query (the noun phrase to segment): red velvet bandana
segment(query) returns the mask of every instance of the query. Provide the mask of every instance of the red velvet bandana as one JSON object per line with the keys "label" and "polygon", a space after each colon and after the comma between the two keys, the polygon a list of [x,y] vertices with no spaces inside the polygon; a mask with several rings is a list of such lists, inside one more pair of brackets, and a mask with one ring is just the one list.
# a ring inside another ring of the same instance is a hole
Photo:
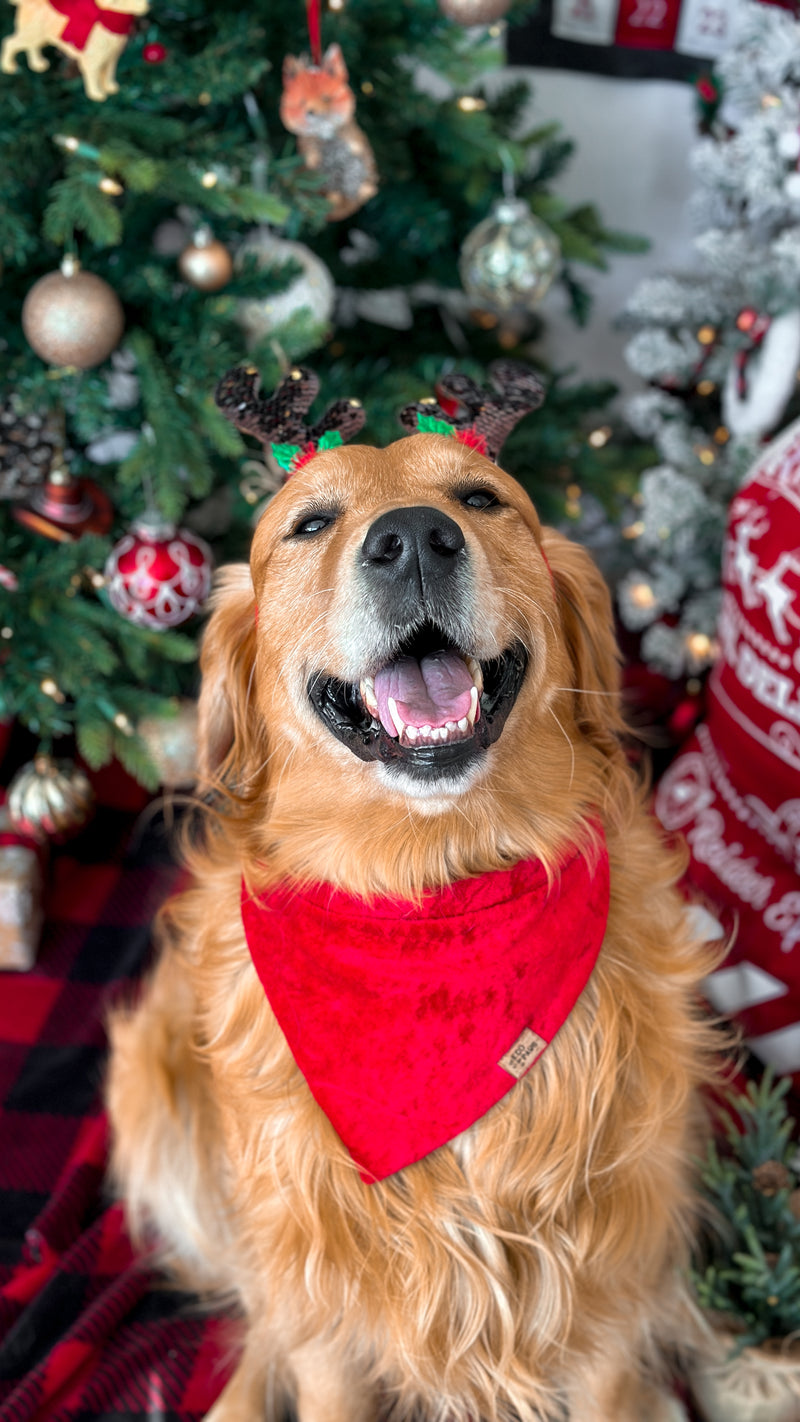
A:
{"label": "red velvet bandana", "polygon": [[566,1020],[591,975],[605,932],[609,902],[609,865],[605,842],[591,860],[576,851],[564,864],[550,892],[541,862],[531,860],[427,894],[420,909],[405,901],[381,899],[369,904],[323,884],[297,891],[282,886],[255,900],[242,886],[242,917],[252,961],[295,1059],[315,1097],[368,1182],[384,1178],[427,1155],[469,1127],[502,1098],[538,1058]]}
{"label": "red velvet bandana", "polygon": [[111,32],[120,35],[128,35],[137,17],[132,14],[126,14],[102,8],[91,0],[50,0],[52,7],[62,14],[69,16],[68,22],[59,38],[72,44],[76,49],[83,50],[94,26],[98,23]]}

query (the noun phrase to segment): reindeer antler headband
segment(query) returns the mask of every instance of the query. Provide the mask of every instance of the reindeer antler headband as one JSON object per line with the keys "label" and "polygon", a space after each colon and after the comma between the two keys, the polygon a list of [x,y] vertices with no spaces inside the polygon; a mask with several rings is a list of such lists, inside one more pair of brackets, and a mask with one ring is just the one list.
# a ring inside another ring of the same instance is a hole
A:
{"label": "reindeer antler headband", "polygon": [[252,434],[268,447],[287,477],[322,450],[340,445],[364,425],[366,414],[360,402],[354,399],[343,399],[332,404],[314,425],[305,425],[304,417],[319,391],[319,380],[315,373],[304,367],[294,367],[269,397],[258,393],[259,373],[254,367],[235,367],[222,377],[215,393],[216,402],[223,414],[242,432]]}
{"label": "reindeer antler headband", "polygon": [[[287,477],[322,450],[340,445],[362,427],[367,417],[360,401],[343,399],[332,404],[315,424],[306,427],[303,419],[319,390],[319,378],[305,367],[294,367],[269,397],[258,393],[258,371],[253,367],[236,367],[225,374],[217,386],[216,401],[223,414],[244,433],[252,434],[268,447]],[[488,368],[494,392],[483,391],[469,376],[457,372],[443,376],[439,383],[442,398],[456,403],[456,414],[448,414],[435,400],[423,400],[402,408],[400,422],[409,433],[429,432],[454,437],[495,461],[506,437],[521,418],[541,405],[545,392],[539,378],[527,367],[509,360],[498,360]]]}

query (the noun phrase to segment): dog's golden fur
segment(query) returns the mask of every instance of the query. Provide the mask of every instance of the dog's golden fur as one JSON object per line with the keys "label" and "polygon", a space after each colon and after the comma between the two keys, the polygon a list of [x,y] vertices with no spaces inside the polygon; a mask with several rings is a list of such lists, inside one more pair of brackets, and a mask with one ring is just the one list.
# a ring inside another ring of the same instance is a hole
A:
{"label": "dog's golden fur", "polygon": [[[609,594],[586,552],[540,524],[523,490],[475,451],[435,435],[406,438],[384,451],[356,447],[322,453],[296,474],[270,505],[255,534],[250,567],[224,571],[204,643],[200,738],[206,781],[217,789],[217,808],[192,856],[196,886],[170,905],[162,923],[163,955],[139,1007],[113,1020],[109,1101],[115,1136],[114,1172],[139,1237],[156,1230],[171,1264],[196,1288],[229,1295],[243,1313],[244,1354],[213,1412],[215,1422],[278,1419],[282,1390],[294,1393],[301,1422],[367,1422],[384,1405],[428,1421],[653,1422],[668,1414],[657,1384],[660,1359],[681,1337],[681,1275],[693,1221],[691,1166],[697,1123],[696,1090],[711,1068],[712,1034],[696,1007],[697,984],[710,967],[708,950],[693,939],[674,883],[681,865],[663,843],[623,753]],[[566,1025],[526,1077],[464,1135],[394,1177],[366,1186],[292,1060],[248,956],[238,907],[242,872],[254,887],[282,879],[325,880],[359,895],[419,896],[423,889],[536,855],[552,866],[595,816],[604,824],[612,869],[611,916],[597,968]],[[308,705],[306,681],[319,670],[357,683],[372,628],[356,564],[366,530],[381,512],[407,504],[435,507],[464,530],[474,593],[475,656],[488,659],[521,637],[531,654],[528,671],[504,731],[465,786],[421,794],[340,746]],[[458,496],[468,482],[498,491],[502,508],[466,508]],[[338,514],[314,539],[293,537],[298,519],[319,508]]]}

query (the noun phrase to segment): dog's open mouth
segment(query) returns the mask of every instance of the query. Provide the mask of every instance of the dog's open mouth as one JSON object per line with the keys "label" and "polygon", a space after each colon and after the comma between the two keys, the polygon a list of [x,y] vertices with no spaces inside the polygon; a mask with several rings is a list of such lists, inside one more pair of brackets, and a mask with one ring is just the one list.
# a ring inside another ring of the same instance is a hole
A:
{"label": "dog's open mouth", "polygon": [[454,767],[486,749],[498,739],[522,685],[528,661],[526,647],[517,642],[497,659],[479,662],[471,654],[450,644],[442,632],[428,623],[404,641],[391,661],[356,685],[319,673],[309,679],[307,690],[312,706],[328,729],[361,760],[396,764],[424,776]]}

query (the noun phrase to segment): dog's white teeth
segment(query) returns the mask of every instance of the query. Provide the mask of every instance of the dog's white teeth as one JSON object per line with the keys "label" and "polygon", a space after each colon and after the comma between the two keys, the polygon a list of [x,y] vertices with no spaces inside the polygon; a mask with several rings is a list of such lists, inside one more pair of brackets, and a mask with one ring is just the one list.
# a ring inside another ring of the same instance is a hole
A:
{"label": "dog's white teeth", "polygon": [[441,726],[433,727],[429,725],[418,727],[411,725],[405,725],[402,738],[407,745],[438,745],[459,739],[470,731],[470,722],[468,717],[463,717],[459,722],[450,721]]}
{"label": "dog's white teeth", "polygon": [[387,702],[389,714],[397,732],[398,737],[402,737],[406,724],[402,719],[398,710],[396,701],[390,697]]}
{"label": "dog's white teeth", "polygon": [[372,716],[378,719],[378,706],[374,688],[374,682],[373,678],[369,677],[361,680],[359,689],[362,700]]}
{"label": "dog's white teeth", "polygon": [[471,692],[470,708],[467,714],[467,719],[470,727],[474,727],[478,709],[479,695],[477,687],[473,685]]}
{"label": "dog's white teeth", "polygon": [[483,690],[483,678],[481,666],[477,659],[471,656],[466,656],[465,661],[468,669],[472,677],[474,685],[477,689],[479,697]]}

